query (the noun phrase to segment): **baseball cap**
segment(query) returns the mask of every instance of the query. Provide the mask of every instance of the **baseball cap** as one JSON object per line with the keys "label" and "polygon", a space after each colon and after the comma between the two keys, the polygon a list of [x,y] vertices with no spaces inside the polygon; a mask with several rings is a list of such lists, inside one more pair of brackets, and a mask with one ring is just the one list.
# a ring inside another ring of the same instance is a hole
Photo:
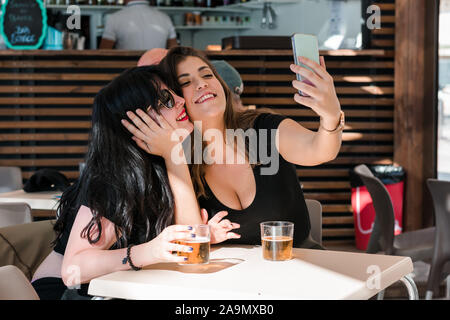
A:
{"label": "baseball cap", "polygon": [[242,79],[240,75],[236,69],[224,60],[210,60],[211,64],[215,67],[216,71],[228,86],[232,92],[238,95],[242,94],[244,87]]}

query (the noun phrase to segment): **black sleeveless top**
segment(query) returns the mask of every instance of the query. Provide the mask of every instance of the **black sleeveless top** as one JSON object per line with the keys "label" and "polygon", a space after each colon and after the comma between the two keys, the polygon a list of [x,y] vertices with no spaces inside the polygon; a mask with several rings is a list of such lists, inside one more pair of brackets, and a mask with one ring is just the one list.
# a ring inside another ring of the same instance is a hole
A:
{"label": "black sleeveless top", "polygon": [[[256,184],[256,194],[252,203],[246,208],[242,210],[235,210],[224,205],[216,197],[205,181],[206,198],[202,196],[199,200],[200,208],[206,208],[210,219],[219,211],[228,211],[226,219],[240,224],[240,228],[232,230],[241,235],[241,239],[229,239],[226,243],[235,244],[261,245],[260,222],[277,220],[282,221],[289,221],[294,223],[294,247],[298,247],[308,237],[310,230],[310,222],[305,200],[297,175],[295,165],[284,160],[274,146],[279,163],[279,169],[273,175],[262,174],[263,170],[268,170],[271,164],[254,165],[253,172]],[[277,129],[279,125],[286,117],[280,115],[264,113],[258,116],[255,121],[254,128],[257,134],[258,146],[260,146],[261,139],[267,138],[267,151],[270,155],[271,146],[275,144],[275,136],[271,137],[270,132],[264,137],[258,129]],[[260,156],[258,147],[258,161],[262,162]]]}

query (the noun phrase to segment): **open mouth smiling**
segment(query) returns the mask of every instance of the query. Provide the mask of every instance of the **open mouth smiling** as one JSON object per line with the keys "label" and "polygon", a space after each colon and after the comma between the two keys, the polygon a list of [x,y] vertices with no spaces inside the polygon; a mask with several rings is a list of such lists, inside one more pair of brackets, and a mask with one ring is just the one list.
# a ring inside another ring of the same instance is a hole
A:
{"label": "open mouth smiling", "polygon": [[176,121],[184,121],[189,119],[188,114],[187,116],[186,110],[184,107],[181,113],[180,113],[176,119]]}
{"label": "open mouth smiling", "polygon": [[200,97],[200,98],[195,101],[196,104],[200,104],[204,102],[215,98],[217,95],[210,92],[209,92],[207,93],[206,93]]}

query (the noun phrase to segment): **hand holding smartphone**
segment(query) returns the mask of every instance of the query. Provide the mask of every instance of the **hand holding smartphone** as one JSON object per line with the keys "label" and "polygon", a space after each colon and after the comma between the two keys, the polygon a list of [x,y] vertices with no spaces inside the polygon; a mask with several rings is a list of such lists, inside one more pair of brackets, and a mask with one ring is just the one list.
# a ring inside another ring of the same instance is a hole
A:
{"label": "hand holding smartphone", "polygon": [[[317,37],[313,35],[296,33],[291,37],[294,59],[295,64],[310,70],[310,71],[314,72],[311,68],[301,63],[298,59],[299,56],[307,58],[314,61],[320,65],[318,44]],[[297,72],[297,80],[308,84],[313,85],[308,79],[304,78],[299,74]],[[299,94],[303,96],[309,96],[305,94],[299,90]]]}

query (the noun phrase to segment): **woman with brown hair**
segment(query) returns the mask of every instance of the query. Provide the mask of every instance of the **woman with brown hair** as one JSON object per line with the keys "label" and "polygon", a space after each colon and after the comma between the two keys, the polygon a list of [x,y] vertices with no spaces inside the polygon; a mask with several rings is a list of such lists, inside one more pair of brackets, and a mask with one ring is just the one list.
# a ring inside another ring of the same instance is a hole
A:
{"label": "woman with brown hair", "polygon": [[[240,224],[240,239],[232,239],[231,243],[260,244],[259,222],[270,220],[287,220],[295,223],[294,247],[319,247],[318,245],[305,242],[309,234],[310,224],[308,213],[302,190],[297,177],[295,165],[314,166],[334,159],[339,151],[342,138],[343,116],[336,94],[332,78],[326,70],[322,56],[320,65],[307,59],[300,61],[315,71],[291,64],[291,71],[300,74],[309,80],[311,84],[293,80],[293,87],[304,92],[307,96],[294,95],[294,100],[314,110],[320,117],[320,127],[317,132],[309,130],[289,118],[260,110],[248,110],[240,111],[233,107],[230,91],[206,57],[195,49],[184,47],[176,47],[171,49],[161,64],[168,75],[168,86],[184,97],[187,112],[196,129],[202,133],[202,161],[189,165],[196,194],[201,208],[205,208],[210,217],[222,211],[227,212],[230,220]],[[155,140],[148,137],[145,133],[145,125],[141,121],[132,131],[137,141],[150,147]],[[244,152],[232,142],[248,136]],[[227,156],[231,154],[233,159],[244,154],[244,161],[229,163]],[[211,139],[211,131],[220,132],[222,144],[217,144],[217,138]],[[229,130],[234,130],[234,134],[230,140]],[[214,143],[213,151],[207,149]]]}

